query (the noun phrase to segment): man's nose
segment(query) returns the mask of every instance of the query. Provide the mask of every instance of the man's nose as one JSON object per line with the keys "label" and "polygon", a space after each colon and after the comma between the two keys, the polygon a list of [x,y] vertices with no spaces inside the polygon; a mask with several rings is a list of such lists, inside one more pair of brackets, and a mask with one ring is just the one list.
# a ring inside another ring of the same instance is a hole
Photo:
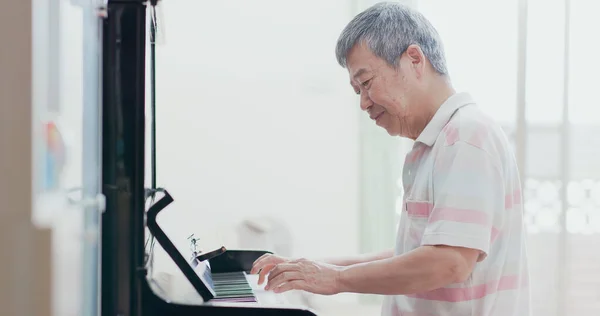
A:
{"label": "man's nose", "polygon": [[373,104],[373,103],[365,92],[360,95],[360,107],[363,111],[367,111]]}

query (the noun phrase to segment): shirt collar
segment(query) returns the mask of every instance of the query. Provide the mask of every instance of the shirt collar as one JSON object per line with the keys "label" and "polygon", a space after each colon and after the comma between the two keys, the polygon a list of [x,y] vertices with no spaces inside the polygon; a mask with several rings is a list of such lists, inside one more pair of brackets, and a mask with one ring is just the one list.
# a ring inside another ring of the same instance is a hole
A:
{"label": "shirt collar", "polygon": [[416,142],[420,142],[428,146],[432,146],[435,142],[440,133],[444,127],[449,121],[450,119],[458,109],[466,105],[475,103],[472,97],[469,93],[464,92],[462,93],[457,93],[449,97],[439,108],[416,140]]}

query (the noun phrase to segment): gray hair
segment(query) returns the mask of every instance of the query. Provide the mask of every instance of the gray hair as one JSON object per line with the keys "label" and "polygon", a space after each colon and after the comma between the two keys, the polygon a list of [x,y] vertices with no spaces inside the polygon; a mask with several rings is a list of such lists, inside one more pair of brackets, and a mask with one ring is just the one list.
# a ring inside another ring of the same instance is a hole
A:
{"label": "gray hair", "polygon": [[374,5],[359,14],[351,20],[341,33],[336,46],[336,57],[339,64],[343,67],[347,67],[347,56],[349,52],[357,43],[364,42],[372,53],[386,61],[391,67],[397,67],[399,58],[411,44],[417,44],[437,73],[444,75],[448,74],[442,41],[433,25],[419,12],[399,3],[382,2]]}

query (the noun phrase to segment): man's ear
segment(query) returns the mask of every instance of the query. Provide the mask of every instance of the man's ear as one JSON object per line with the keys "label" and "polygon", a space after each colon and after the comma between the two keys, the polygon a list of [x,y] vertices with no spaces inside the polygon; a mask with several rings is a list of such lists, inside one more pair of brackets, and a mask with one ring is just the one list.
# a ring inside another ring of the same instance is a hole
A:
{"label": "man's ear", "polygon": [[419,63],[423,63],[425,58],[424,54],[421,49],[418,45],[412,44],[406,49],[405,53],[409,59],[410,59],[412,64]]}
{"label": "man's ear", "polygon": [[426,63],[426,59],[422,50],[418,45],[412,44],[407,49],[405,52],[406,57],[410,63],[411,68],[412,68],[416,71],[419,78],[423,73]]}

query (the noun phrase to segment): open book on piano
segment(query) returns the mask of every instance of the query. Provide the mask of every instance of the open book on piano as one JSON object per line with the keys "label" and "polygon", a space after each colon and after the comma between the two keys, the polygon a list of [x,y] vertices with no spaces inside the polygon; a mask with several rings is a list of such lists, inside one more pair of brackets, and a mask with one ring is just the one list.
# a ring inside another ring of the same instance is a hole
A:
{"label": "open book on piano", "polygon": [[237,250],[227,250],[223,253],[203,261],[193,254],[189,260],[179,251],[157,223],[156,218],[157,214],[168,206],[173,200],[169,193],[164,190],[164,196],[151,206],[147,214],[147,226],[151,233],[181,271],[181,275],[158,274],[147,279],[144,292],[145,298],[143,302],[145,311],[143,315],[291,315],[317,315],[305,307],[290,305],[283,295],[264,290],[265,284],[258,286],[258,275],[249,274],[253,262],[267,251]]}

